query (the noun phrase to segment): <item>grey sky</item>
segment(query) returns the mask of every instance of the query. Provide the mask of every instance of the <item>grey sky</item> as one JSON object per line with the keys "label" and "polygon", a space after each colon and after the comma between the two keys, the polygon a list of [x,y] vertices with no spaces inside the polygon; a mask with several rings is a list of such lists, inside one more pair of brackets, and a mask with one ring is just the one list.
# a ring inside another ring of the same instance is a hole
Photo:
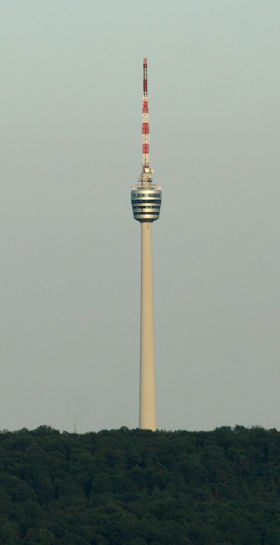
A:
{"label": "grey sky", "polygon": [[151,162],[155,172],[154,181],[164,186],[161,218],[154,226],[154,275],[155,281],[158,426],[165,429],[209,429],[222,425],[260,425],[279,428],[279,373],[280,271],[279,244],[279,152],[280,130],[279,97],[280,3],[276,0],[152,0],[148,2],[75,0],[2,0],[0,8],[1,117],[0,136],[1,153],[0,244],[1,254],[0,429],[32,428],[42,424],[72,431],[75,423],[79,431],[138,425],[140,274],[140,227],[132,218],[129,187],[137,181],[141,160],[141,65],[143,56],[148,55],[151,122]]}

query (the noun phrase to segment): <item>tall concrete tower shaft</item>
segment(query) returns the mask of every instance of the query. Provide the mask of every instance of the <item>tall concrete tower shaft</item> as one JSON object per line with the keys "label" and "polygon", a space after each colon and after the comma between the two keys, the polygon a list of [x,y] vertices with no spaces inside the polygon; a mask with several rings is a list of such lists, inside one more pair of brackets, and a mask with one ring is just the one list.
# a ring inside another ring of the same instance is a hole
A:
{"label": "tall concrete tower shaft", "polygon": [[155,368],[154,325],[153,271],[152,244],[152,222],[159,218],[162,192],[161,187],[153,184],[152,179],[153,171],[150,167],[149,144],[149,117],[147,75],[147,58],[143,59],[143,96],[142,119],[142,171],[137,185],[131,188],[131,199],[134,218],[141,223],[141,323],[140,346],[140,397],[139,428],[144,429],[156,430],[156,391]]}

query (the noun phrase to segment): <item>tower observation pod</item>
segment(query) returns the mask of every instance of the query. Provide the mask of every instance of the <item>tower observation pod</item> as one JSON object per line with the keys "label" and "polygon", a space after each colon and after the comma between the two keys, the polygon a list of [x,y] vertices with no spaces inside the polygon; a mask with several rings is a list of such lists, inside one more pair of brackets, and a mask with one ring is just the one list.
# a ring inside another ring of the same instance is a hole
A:
{"label": "tower observation pod", "polygon": [[154,329],[153,275],[152,244],[152,222],[159,218],[162,194],[161,187],[153,184],[152,177],[153,171],[150,167],[149,152],[149,117],[147,75],[147,58],[143,59],[143,96],[142,119],[142,170],[137,184],[131,188],[131,200],[134,218],[141,223],[141,321],[140,344],[140,395],[139,428],[144,429],[156,430],[156,391],[155,368]]}

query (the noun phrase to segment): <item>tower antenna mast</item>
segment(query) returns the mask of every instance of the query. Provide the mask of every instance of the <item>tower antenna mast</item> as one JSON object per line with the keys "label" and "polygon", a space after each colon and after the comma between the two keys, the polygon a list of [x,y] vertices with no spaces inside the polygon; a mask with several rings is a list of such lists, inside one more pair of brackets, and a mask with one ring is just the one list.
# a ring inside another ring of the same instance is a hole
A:
{"label": "tower antenna mast", "polygon": [[150,142],[149,119],[149,112],[148,95],[147,62],[146,56],[143,60],[143,95],[142,118],[142,170],[144,173],[146,168],[149,169],[149,146]]}
{"label": "tower antenna mast", "polygon": [[149,143],[149,111],[148,98],[147,59],[146,56],[143,60],[143,94],[142,117],[142,170],[137,185],[131,188],[131,199],[134,218],[141,223],[141,320],[140,343],[140,397],[139,428],[144,429],[156,430],[156,391],[155,368],[154,329],[153,275],[152,240],[152,222],[159,218],[162,194],[161,187],[152,183],[152,177],[153,171],[150,167]]}

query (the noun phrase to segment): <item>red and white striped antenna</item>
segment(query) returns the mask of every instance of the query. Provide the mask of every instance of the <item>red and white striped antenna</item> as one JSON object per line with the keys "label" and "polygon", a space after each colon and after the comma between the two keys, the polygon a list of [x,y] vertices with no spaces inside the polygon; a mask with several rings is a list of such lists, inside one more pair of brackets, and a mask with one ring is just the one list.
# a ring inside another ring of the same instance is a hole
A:
{"label": "red and white striped antenna", "polygon": [[143,60],[143,95],[142,118],[142,171],[147,173],[146,169],[150,170],[149,163],[150,158],[149,157],[149,141],[150,143],[149,134],[149,118],[148,95],[148,91],[147,68],[147,56]]}

